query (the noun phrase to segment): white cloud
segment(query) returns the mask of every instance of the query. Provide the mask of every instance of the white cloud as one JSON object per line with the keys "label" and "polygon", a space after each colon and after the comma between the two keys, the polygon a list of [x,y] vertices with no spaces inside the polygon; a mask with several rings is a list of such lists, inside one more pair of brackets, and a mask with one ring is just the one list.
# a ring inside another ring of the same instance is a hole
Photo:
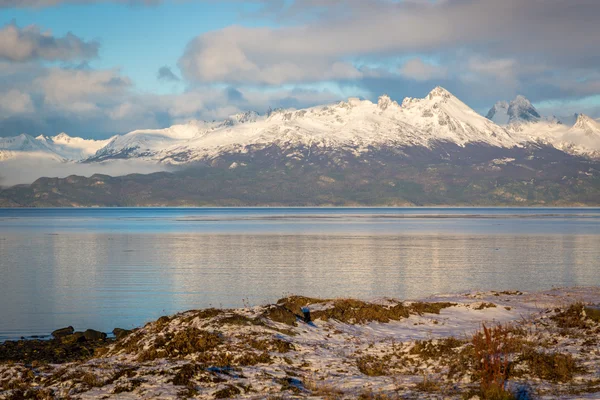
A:
{"label": "white cloud", "polygon": [[443,66],[434,65],[424,62],[419,58],[414,58],[409,60],[400,67],[400,73],[403,77],[420,81],[424,81],[441,79],[446,77],[448,73],[448,68]]}
{"label": "white cloud", "polygon": [[87,112],[97,110],[99,106],[105,99],[126,94],[127,89],[132,85],[130,79],[121,75],[118,70],[84,70],[52,68],[34,81],[34,86],[40,88],[44,96],[45,104],[54,108],[77,113]]}
{"label": "white cloud", "polygon": [[169,170],[168,166],[137,160],[114,160],[109,163],[95,163],[91,164],[73,163],[66,163],[48,158],[23,155],[16,158],[1,161],[2,166],[1,171],[2,185],[6,186],[10,186],[18,184],[29,184],[41,177],[56,177],[63,178],[75,174],[83,176],[90,176],[94,174],[104,174],[114,176],[120,176],[135,173],[147,174],[162,171]]}
{"label": "white cloud", "polygon": [[0,93],[0,112],[11,114],[19,114],[30,113],[34,111],[34,106],[31,98],[28,93],[23,92],[15,89],[12,89],[5,93]]}

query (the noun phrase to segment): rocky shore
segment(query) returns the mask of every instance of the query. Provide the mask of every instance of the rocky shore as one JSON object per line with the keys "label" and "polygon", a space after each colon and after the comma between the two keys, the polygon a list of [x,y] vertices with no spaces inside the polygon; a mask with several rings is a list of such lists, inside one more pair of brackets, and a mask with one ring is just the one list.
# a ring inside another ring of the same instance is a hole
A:
{"label": "rocky shore", "polygon": [[161,318],[133,331],[114,330],[114,337],[95,331],[75,332],[71,326],[55,331],[51,340],[8,341],[0,345],[0,399],[138,399],[215,398],[280,399],[306,398],[323,399],[559,399],[600,399],[600,287],[558,289],[538,293],[504,292],[474,292],[457,295],[436,296],[418,301],[333,299],[317,299],[295,296],[282,299],[275,304],[241,309],[213,309],[195,310]]}

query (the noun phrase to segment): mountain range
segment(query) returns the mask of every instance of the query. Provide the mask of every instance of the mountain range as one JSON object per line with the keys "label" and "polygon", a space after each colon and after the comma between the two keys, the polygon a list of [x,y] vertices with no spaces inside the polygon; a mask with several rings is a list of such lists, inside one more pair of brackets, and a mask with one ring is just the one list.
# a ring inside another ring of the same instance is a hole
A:
{"label": "mountain range", "polygon": [[98,175],[90,177],[42,178],[30,185],[20,185],[0,191],[0,205],[15,206],[70,205],[411,205],[447,204],[452,205],[575,205],[600,203],[600,122],[582,114],[577,114],[572,125],[567,119],[542,116],[526,97],[520,96],[509,102],[497,102],[484,118],[445,89],[437,86],[424,99],[406,98],[400,104],[384,95],[375,103],[355,97],[338,103],[297,110],[276,110],[264,115],[250,112],[234,115],[222,121],[193,121],[164,129],[138,130],[104,140],[73,138],[63,133],[53,137],[23,135],[0,139],[0,162],[38,157],[72,165],[75,172],[78,165],[94,166],[124,160],[138,160],[177,168],[175,172],[117,177]]}

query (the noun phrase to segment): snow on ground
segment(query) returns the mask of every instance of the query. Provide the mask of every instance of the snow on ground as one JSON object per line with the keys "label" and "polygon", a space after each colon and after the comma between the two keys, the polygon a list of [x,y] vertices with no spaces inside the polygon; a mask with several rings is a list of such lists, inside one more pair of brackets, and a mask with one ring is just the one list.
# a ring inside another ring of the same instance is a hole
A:
{"label": "snow on ground", "polygon": [[[414,398],[451,399],[476,398],[479,388],[477,360],[473,357],[472,337],[484,324],[488,327],[503,326],[516,346],[510,352],[511,366],[507,389],[528,394],[527,398],[600,399],[600,325],[597,316],[585,314],[583,304],[600,304],[600,286],[549,290],[537,293],[505,292],[476,292],[434,296],[421,300],[401,302],[386,298],[365,302],[349,299],[321,300],[292,296],[272,305],[232,310],[196,310],[162,318],[101,349],[89,360],[62,365],[6,363],[0,366],[0,399],[37,390],[38,398],[126,399],[227,398],[271,399],[290,398]],[[302,305],[310,308],[312,322],[307,323],[300,319]]]}

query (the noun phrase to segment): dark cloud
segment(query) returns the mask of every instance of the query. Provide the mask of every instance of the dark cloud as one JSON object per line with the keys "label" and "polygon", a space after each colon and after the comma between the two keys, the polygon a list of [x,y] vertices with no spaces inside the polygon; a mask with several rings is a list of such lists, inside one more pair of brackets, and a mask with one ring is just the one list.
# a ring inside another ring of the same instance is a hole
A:
{"label": "dark cloud", "polygon": [[55,37],[48,33],[42,32],[38,26],[29,26],[24,28],[20,28],[14,23],[10,23],[0,29],[0,60],[5,60],[15,62],[26,62],[34,60],[57,61],[66,61],[90,59],[97,57],[99,48],[99,43],[94,41],[87,42],[83,40],[71,33],[67,33],[64,37]]}
{"label": "dark cloud", "polygon": [[164,66],[159,68],[157,76],[157,80],[176,82],[180,81],[180,78],[172,72],[172,71],[168,66]]}
{"label": "dark cloud", "polygon": [[239,103],[245,101],[247,101],[246,100],[243,95],[240,91],[232,87],[231,87],[226,90],[228,100],[231,102],[235,103]]}

